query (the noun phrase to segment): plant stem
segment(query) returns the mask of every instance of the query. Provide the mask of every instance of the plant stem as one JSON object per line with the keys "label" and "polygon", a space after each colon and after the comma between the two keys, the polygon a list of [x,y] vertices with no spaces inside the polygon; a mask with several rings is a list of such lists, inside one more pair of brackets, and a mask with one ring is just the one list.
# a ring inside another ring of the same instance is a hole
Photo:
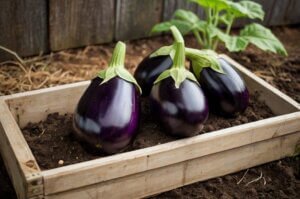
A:
{"label": "plant stem", "polygon": [[175,55],[173,61],[174,62],[173,67],[176,68],[184,68],[185,66],[185,50],[184,43],[182,42],[176,42],[175,47]]}
{"label": "plant stem", "polygon": [[125,59],[126,50],[126,46],[123,42],[119,41],[116,45],[113,52],[112,57],[109,64],[109,67],[124,67]]}
{"label": "plant stem", "polygon": [[229,35],[230,33],[233,21],[233,18],[231,21],[227,26],[226,30],[226,34]]}
{"label": "plant stem", "polygon": [[181,34],[177,28],[175,27],[177,26],[171,26],[170,29],[172,33],[173,37],[176,42],[180,42],[184,43],[184,40]]}
{"label": "plant stem", "polygon": [[[207,21],[209,26],[212,25],[212,18],[213,20],[212,11],[214,11],[210,8],[209,8],[205,10],[206,12],[207,17]],[[208,32],[205,33],[206,41],[205,48],[210,49],[212,48],[212,39],[209,34]]]}
{"label": "plant stem", "polygon": [[198,31],[197,30],[193,30],[193,34],[194,34],[199,45],[202,46],[203,44],[203,40],[202,40],[200,35]]}
{"label": "plant stem", "polygon": [[181,34],[178,29],[174,26],[170,27],[171,31],[176,43],[175,44],[175,55],[173,61],[173,67],[176,68],[184,68],[185,62],[185,51],[184,40]]}

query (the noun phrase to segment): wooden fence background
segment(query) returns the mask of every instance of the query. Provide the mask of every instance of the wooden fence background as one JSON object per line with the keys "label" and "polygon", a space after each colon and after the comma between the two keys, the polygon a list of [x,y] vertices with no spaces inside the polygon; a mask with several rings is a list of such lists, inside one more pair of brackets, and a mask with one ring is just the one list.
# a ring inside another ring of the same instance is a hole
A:
{"label": "wooden fence background", "polygon": [[[157,23],[171,18],[174,11],[179,8],[188,9],[193,11],[203,18],[203,10],[195,4],[189,3],[185,0],[0,0],[0,44],[15,51],[22,56],[28,56],[70,48],[79,47],[87,45],[105,43],[118,40],[126,40],[147,37],[152,26]],[[295,24],[300,23],[300,0],[255,0],[263,5],[266,15],[265,19],[263,23],[268,26],[278,25]],[[234,26],[240,26],[246,23],[248,20],[240,20]],[[0,58],[3,59],[7,58],[6,53],[0,52]]]}

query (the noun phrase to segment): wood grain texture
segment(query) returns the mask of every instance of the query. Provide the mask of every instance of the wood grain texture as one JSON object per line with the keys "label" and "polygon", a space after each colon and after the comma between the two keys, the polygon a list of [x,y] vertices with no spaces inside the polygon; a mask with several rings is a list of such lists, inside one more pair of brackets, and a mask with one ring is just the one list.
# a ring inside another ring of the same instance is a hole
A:
{"label": "wood grain texture", "polygon": [[[3,97],[6,101],[14,118],[17,122],[20,127],[22,128],[30,122],[34,123],[46,119],[47,115],[50,113],[56,112],[64,114],[65,113],[73,113],[78,102],[82,94],[90,82],[87,81],[76,83],[68,84],[56,87],[43,89],[21,93],[15,94],[8,96]],[[60,103],[57,103],[57,99],[59,99]]]}
{"label": "wood grain texture", "polygon": [[[47,52],[48,48],[47,43],[47,0],[1,0],[0,3],[0,45],[1,45],[14,51],[23,56],[27,56],[39,54],[41,52]],[[8,59],[12,57],[6,53],[0,50],[0,60]]]}
{"label": "wood grain texture", "polygon": [[[300,105],[284,94],[256,76],[248,70],[224,55],[220,55],[234,66],[244,78],[251,92],[258,90],[263,101],[268,101],[268,106],[277,114],[285,114],[282,115],[213,132],[133,151],[44,171],[40,171],[36,162],[21,132],[16,120],[23,126],[30,121],[35,122],[45,118],[47,114],[55,112],[65,113],[73,111],[80,96],[89,83],[88,81],[11,95],[0,98],[0,114],[0,132],[0,147],[6,166],[10,168],[9,172],[20,198],[40,197],[51,198],[135,198],[142,197],[168,190],[194,182],[216,177],[294,154],[296,144],[300,144]],[[223,165],[221,169],[218,165]]]}
{"label": "wood grain texture", "polygon": [[300,24],[300,0],[289,0],[289,4],[286,10],[284,19],[286,24]]}
{"label": "wood grain texture", "polygon": [[161,22],[162,17],[163,5],[163,0],[122,0],[117,0],[117,6],[116,27],[115,36],[116,40],[125,40],[141,38],[149,36],[150,31],[153,26],[157,23]]}
{"label": "wood grain texture", "polygon": [[[286,17],[286,14],[288,10],[289,5],[291,4],[292,0],[284,0],[278,1],[279,0],[275,1],[272,7],[272,8],[268,23],[269,26],[279,25],[283,25],[288,23],[288,21]],[[294,14],[292,13],[288,13],[292,15]],[[300,18],[299,21],[300,23]]]}
{"label": "wood grain texture", "polygon": [[[73,189],[106,181],[125,177],[133,174],[164,167],[181,162],[191,160],[195,158],[204,157],[216,153],[247,145],[251,145],[255,143],[286,135],[300,130],[300,124],[296,121],[300,119],[300,113],[288,114],[290,115],[281,116],[230,128],[225,129],[208,134],[199,135],[192,138],[178,140],[172,142],[151,147],[118,155],[94,160],[47,171],[43,171],[45,194],[51,194]],[[82,179],[80,181],[76,179]]]}
{"label": "wood grain texture", "polygon": [[[83,187],[76,189],[51,195],[46,194],[45,199],[60,199],[71,198],[75,199],[96,198],[141,198],[186,185],[195,182],[202,181],[232,173],[261,164],[289,156],[293,155],[295,151],[295,146],[300,142],[300,132],[296,132],[288,135],[267,140],[249,145],[245,145],[240,147],[201,157],[155,169],[105,182]],[[173,158],[177,158],[179,156],[174,155]]]}
{"label": "wood grain texture", "polygon": [[49,19],[50,17],[49,25],[50,47],[52,51],[75,47],[78,47],[86,45],[103,43],[112,41],[113,37],[115,20],[115,7],[114,0],[50,0],[49,11]]}
{"label": "wood grain texture", "polygon": [[164,21],[169,20],[171,19],[174,13],[177,9],[183,9],[192,11],[197,14],[198,8],[197,4],[189,2],[185,0],[165,0],[164,3],[163,19]]}
{"label": "wood grain texture", "polygon": [[40,174],[40,169],[19,127],[12,116],[8,107],[4,101],[0,98],[0,148],[1,154],[11,180],[14,186],[17,195],[19,199],[25,199],[37,196],[43,194],[43,184],[42,177]]}
{"label": "wood grain texture", "polygon": [[[90,161],[42,172],[45,178],[45,193],[50,194],[81,187],[129,175],[151,169],[157,168],[217,152],[245,145],[280,136],[300,130],[300,112],[292,113],[300,110],[299,104],[284,94],[256,76],[248,70],[238,64],[225,55],[220,55],[233,65],[244,78],[249,88],[250,92],[259,91],[261,99],[267,102],[269,107],[277,114],[288,114],[259,121],[228,129],[224,129],[214,133],[197,136],[190,139],[179,140],[171,143],[115,156]],[[10,107],[13,114],[21,126],[25,125],[29,122],[37,122],[45,118],[50,113],[56,112],[65,113],[72,113],[79,98],[89,82],[88,81],[22,93],[4,97]],[[58,104],[57,99],[61,99]],[[175,154],[176,159],[172,158]]]}

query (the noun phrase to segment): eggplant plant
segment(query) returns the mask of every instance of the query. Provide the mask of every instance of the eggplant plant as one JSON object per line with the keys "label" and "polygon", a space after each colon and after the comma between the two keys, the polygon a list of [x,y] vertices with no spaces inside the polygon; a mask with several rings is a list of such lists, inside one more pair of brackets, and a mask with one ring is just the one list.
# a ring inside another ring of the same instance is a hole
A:
{"label": "eggplant plant", "polygon": [[172,20],[164,22],[158,24],[153,27],[152,32],[153,33],[168,31],[171,26],[175,25],[180,31],[183,34],[193,33],[198,43],[202,48],[216,50],[220,41],[225,43],[227,49],[232,52],[241,51],[245,50],[250,43],[265,51],[269,51],[283,55],[287,55],[285,48],[269,29],[257,23],[252,23],[246,26],[241,30],[239,35],[230,35],[232,26],[237,18],[246,18],[262,20],[264,19],[264,12],[261,5],[252,1],[244,0],[235,2],[230,0],[187,0],[194,3],[195,3],[204,8],[206,15],[206,20],[199,19],[197,15],[190,11],[180,9],[175,12]]}
{"label": "eggplant plant", "polygon": [[[164,32],[169,30],[171,26],[175,25],[183,34],[193,33],[197,41],[202,48],[210,49],[206,51],[212,54],[217,48],[220,41],[225,43],[226,48],[232,52],[241,51],[245,50],[250,43],[263,50],[283,55],[287,55],[285,48],[270,30],[257,23],[253,23],[244,27],[241,31],[239,35],[230,35],[232,26],[235,20],[239,18],[246,18],[263,20],[264,16],[264,12],[261,5],[252,1],[240,1],[236,2],[229,0],[188,0],[191,2],[196,3],[204,8],[206,15],[206,20],[200,20],[197,15],[190,11],[180,9],[175,12],[173,18],[169,21],[158,24],[153,27],[152,33]],[[232,116],[245,110],[249,101],[249,93],[243,80],[233,68],[224,60],[220,59],[218,64],[219,68],[208,66],[204,67],[199,59],[200,50],[190,49],[186,49],[186,56],[191,62],[191,70],[195,75],[200,83],[208,99],[210,105],[210,109],[216,113],[221,115]],[[159,49],[154,56],[168,55],[172,55],[172,47],[164,47],[164,49]],[[220,27],[225,25],[225,31]]]}
{"label": "eggplant plant", "polygon": [[192,136],[200,132],[203,127],[203,124],[206,120],[208,116],[208,107],[206,99],[200,86],[193,74],[185,68],[185,51],[183,38],[177,28],[173,26],[171,30],[175,40],[173,47],[175,52],[172,67],[162,72],[155,81],[150,96],[150,102],[151,108],[156,116],[161,122],[168,133],[174,136],[183,137],[187,137]]}
{"label": "eggplant plant", "polygon": [[98,76],[92,80],[90,84],[80,99],[74,114],[73,121],[74,132],[77,137],[91,148],[111,154],[119,152],[125,149],[134,139],[137,133],[139,123],[140,111],[140,95],[141,89],[134,78],[124,67],[126,47],[124,43],[118,42],[115,48],[108,68],[99,72]]}

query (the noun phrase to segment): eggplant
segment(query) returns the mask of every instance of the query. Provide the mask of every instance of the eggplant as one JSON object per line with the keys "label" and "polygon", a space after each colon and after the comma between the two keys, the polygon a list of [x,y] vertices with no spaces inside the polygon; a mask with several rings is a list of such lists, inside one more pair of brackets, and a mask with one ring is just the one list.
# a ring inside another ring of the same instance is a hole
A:
{"label": "eggplant", "polygon": [[109,154],[120,152],[130,145],[130,144],[137,135],[140,115],[140,99],[139,88],[134,79],[129,72],[125,70],[124,66],[125,52],[125,44],[119,42],[114,50],[113,57],[108,69],[100,72],[98,77],[94,78],[80,99],[74,114],[73,121],[74,132],[77,137],[90,148],[105,152]]}
{"label": "eggplant", "polygon": [[221,58],[219,58],[220,65],[225,73],[220,73],[208,67],[201,70],[200,74],[195,74],[196,77],[199,77],[198,80],[201,85],[208,100],[210,110],[219,115],[227,117],[233,117],[238,113],[242,113],[247,107],[249,103],[249,93],[245,83],[241,76],[238,74],[228,62]]}
{"label": "eggplant", "polygon": [[202,90],[198,84],[193,81],[186,79],[181,83],[179,88],[175,88],[174,80],[169,77],[156,84],[153,86],[150,97],[150,101],[151,109],[155,111],[155,116],[160,119],[161,123],[169,134],[174,136],[181,137],[187,137],[194,136],[202,130],[204,122],[206,121],[209,112],[207,102],[204,95]]}
{"label": "eggplant", "polygon": [[174,62],[171,68],[161,73],[154,83],[150,96],[150,107],[156,117],[161,122],[167,133],[179,137],[189,137],[198,133],[202,130],[204,122],[206,121],[209,112],[207,102],[202,90],[195,76],[190,71],[186,70],[184,65],[185,61],[184,43],[181,35],[176,27],[172,26],[171,29],[176,42],[174,46],[175,50]]}
{"label": "eggplant", "polygon": [[149,96],[150,93],[154,82],[161,73],[171,67],[173,63],[172,58],[168,55],[160,55],[162,56],[152,57],[148,56],[145,58],[143,60],[138,66],[134,74],[134,76],[138,83],[141,87],[142,91],[142,96],[144,97]]}

